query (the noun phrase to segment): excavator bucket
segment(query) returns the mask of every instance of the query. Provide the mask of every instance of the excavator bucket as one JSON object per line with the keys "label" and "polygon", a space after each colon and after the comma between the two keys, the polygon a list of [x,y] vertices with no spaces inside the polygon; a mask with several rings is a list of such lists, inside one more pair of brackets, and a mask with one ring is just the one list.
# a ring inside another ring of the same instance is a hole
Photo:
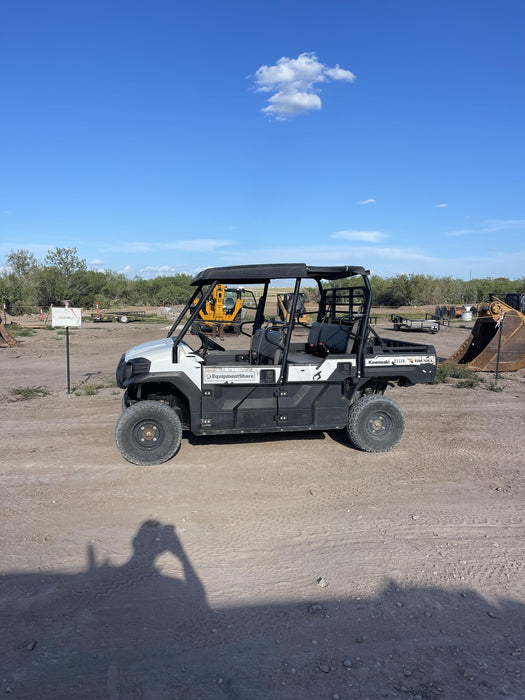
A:
{"label": "excavator bucket", "polygon": [[475,371],[515,371],[525,367],[525,315],[495,297],[491,302],[482,302],[477,306],[478,314],[477,319],[471,333],[458,349],[446,361],[464,365]]}
{"label": "excavator bucket", "polygon": [[17,342],[16,339],[11,336],[3,322],[0,316],[0,347],[16,346]]}

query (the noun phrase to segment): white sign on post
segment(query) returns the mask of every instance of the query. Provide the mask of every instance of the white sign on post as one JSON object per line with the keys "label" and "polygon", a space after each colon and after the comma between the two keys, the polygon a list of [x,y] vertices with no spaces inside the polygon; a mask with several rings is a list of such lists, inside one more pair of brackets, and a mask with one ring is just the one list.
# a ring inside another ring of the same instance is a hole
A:
{"label": "white sign on post", "polygon": [[70,327],[81,328],[82,308],[64,307],[52,307],[51,311],[52,313],[52,327]]}

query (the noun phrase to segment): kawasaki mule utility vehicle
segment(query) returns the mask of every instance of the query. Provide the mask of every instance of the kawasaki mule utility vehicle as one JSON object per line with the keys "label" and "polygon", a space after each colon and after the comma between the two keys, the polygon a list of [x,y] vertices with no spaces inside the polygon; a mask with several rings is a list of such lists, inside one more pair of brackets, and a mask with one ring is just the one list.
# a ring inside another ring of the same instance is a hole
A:
{"label": "kawasaki mule utility vehicle", "polygon": [[[133,347],[122,356],[116,372],[118,386],[124,389],[123,412],[116,426],[116,443],[122,455],[133,464],[148,465],[163,463],[175,455],[180,447],[183,430],[202,436],[211,435],[344,429],[352,444],[359,449],[371,452],[387,451],[397,445],[404,433],[405,421],[400,407],[383,393],[389,384],[395,382],[404,386],[432,382],[437,367],[434,346],[381,338],[370,326],[371,291],[368,271],[359,266],[314,267],[303,264],[269,264],[210,268],[199,273],[192,282],[195,290],[165,338]],[[242,322],[241,333],[221,343],[195,330],[195,323],[217,285],[225,284],[257,286],[261,294],[253,317]],[[270,304],[276,305],[269,283],[276,280],[295,280],[288,316],[281,320],[269,314]],[[302,283],[317,284],[319,291],[318,309],[308,326],[300,322],[303,311],[298,302]],[[344,286],[329,287],[322,282],[351,279]]]}

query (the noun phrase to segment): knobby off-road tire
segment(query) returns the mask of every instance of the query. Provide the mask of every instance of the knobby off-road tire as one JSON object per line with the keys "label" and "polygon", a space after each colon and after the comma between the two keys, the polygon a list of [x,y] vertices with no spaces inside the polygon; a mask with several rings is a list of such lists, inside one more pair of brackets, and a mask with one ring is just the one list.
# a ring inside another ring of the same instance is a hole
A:
{"label": "knobby off-road tire", "polygon": [[117,423],[115,431],[115,438],[118,449],[124,458],[131,463],[140,466],[146,466],[164,463],[173,457],[177,452],[180,446],[182,437],[182,427],[180,419],[174,410],[167,405],[158,401],[146,400],[131,404],[122,414]]}
{"label": "knobby off-road tire", "polygon": [[405,420],[404,415],[399,405],[389,398],[382,395],[372,394],[358,400],[350,407],[348,423],[346,430],[350,440],[355,447],[366,452],[382,452],[392,450],[401,440],[405,430]]}

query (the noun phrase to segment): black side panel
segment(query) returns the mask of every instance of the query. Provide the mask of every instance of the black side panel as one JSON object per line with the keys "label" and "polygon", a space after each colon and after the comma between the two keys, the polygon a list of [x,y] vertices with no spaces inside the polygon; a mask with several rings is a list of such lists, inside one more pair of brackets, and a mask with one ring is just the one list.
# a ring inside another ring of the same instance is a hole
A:
{"label": "black side panel", "polygon": [[203,390],[202,403],[202,419],[200,428],[193,430],[197,433],[203,433],[221,431],[260,429],[261,430],[274,429],[277,410],[276,384],[247,386],[227,385],[209,385]]}
{"label": "black side panel", "polygon": [[348,417],[349,401],[343,395],[341,382],[330,384],[329,383],[287,384],[278,397],[278,424],[282,427],[301,427],[315,429],[325,428],[329,426],[334,428],[345,426]]}

